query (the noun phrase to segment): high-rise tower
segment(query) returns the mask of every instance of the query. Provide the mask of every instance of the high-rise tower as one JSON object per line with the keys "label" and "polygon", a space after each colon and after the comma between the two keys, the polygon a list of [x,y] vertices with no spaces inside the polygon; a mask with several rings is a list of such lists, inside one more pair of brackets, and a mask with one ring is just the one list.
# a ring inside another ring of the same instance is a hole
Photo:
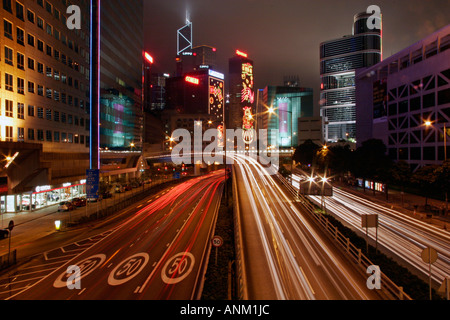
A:
{"label": "high-rise tower", "polygon": [[[322,43],[320,47],[321,69],[321,115],[325,121],[324,132],[324,141],[329,142],[335,142],[342,139],[351,140],[356,138],[356,115],[355,92],[355,70],[359,68],[368,67],[380,62],[382,58],[382,32],[381,21],[375,21],[378,23],[372,24],[374,16],[365,12],[355,15],[352,35]],[[374,19],[381,19],[381,14],[379,17]]]}
{"label": "high-rise tower", "polygon": [[247,54],[238,50],[235,56],[229,59],[229,92],[230,96],[227,114],[227,129],[250,129],[249,126],[252,126],[249,120],[249,115],[254,114],[254,105],[256,96],[254,86],[254,64],[252,60],[248,58]]}

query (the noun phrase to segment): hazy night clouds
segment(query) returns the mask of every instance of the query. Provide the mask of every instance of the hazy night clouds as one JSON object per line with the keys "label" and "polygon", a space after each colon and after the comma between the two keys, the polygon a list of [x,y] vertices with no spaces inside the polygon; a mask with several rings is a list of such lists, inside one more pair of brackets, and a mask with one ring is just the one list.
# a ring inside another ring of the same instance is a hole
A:
{"label": "hazy night clouds", "polygon": [[314,88],[316,104],[319,99],[320,75],[320,60],[319,53],[320,43],[351,34],[354,15],[364,11],[371,5],[378,5],[381,9],[383,17],[383,49],[385,58],[409,46],[450,23],[450,18],[446,14],[450,9],[450,0],[428,0],[377,1],[353,0],[343,1],[319,0],[314,1],[296,0],[144,0],[145,8],[144,23],[145,49],[153,54],[156,62],[155,72],[174,72],[176,51],[176,31],[185,24],[186,8],[193,24],[193,45],[209,45],[217,48],[218,71],[228,73],[228,59],[233,56],[236,49],[247,52],[255,64],[255,80],[257,89],[270,85],[281,85],[285,76],[298,75],[302,86]]}

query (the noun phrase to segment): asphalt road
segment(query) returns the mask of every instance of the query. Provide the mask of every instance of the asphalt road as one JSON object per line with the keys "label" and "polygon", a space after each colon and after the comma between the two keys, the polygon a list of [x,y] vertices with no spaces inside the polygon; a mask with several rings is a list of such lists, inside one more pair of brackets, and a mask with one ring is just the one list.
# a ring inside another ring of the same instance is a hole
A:
{"label": "asphalt road", "polygon": [[[334,196],[327,198],[325,203],[327,211],[340,219],[357,231],[362,237],[366,237],[367,232],[371,243],[374,247],[377,240],[380,248],[384,247],[388,252],[416,270],[425,280],[429,275],[429,265],[422,260],[421,254],[424,249],[428,247],[434,248],[438,254],[437,260],[432,267],[432,278],[437,289],[441,285],[445,278],[450,275],[450,235],[448,230],[444,230],[426,222],[366,200],[338,188],[334,188]],[[379,215],[379,223],[378,232],[374,227],[367,230],[361,226],[361,217],[368,214]],[[320,197],[313,196],[309,197],[318,204],[320,204]]]}
{"label": "asphalt road", "polygon": [[297,206],[271,176],[265,174],[264,168],[255,161],[243,156],[236,155],[235,162],[242,226],[242,236],[245,259],[246,279],[249,299],[298,300],[381,300],[382,298],[376,290],[369,290],[366,283],[369,276],[365,277],[335,246],[315,224],[311,223],[304,212],[300,210]]}
{"label": "asphalt road", "polygon": [[0,284],[6,299],[17,300],[173,300],[196,299],[201,293],[203,276],[206,271],[208,253],[222,193],[225,172],[219,171],[211,174],[190,180],[175,187],[169,192],[148,203],[140,205],[137,212],[122,224],[93,237],[47,252],[44,257],[47,263],[29,267],[26,274],[0,279]]}

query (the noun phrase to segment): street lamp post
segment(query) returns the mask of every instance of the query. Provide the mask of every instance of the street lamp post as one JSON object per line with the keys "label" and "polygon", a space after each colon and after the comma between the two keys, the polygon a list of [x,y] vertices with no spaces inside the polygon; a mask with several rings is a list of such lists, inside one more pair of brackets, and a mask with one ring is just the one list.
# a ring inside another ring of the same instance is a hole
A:
{"label": "street lamp post", "polygon": [[[447,155],[447,125],[448,124],[444,123],[444,129],[443,127],[444,135],[444,159],[446,162],[448,158]],[[429,121],[425,121],[425,126],[428,127],[433,126],[432,122],[428,120]]]}

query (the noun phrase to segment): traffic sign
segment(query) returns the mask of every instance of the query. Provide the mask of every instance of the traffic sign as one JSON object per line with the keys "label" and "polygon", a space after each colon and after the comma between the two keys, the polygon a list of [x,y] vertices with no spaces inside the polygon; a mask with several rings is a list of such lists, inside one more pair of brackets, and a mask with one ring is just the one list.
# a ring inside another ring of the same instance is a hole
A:
{"label": "traffic sign", "polygon": [[217,248],[223,246],[224,242],[223,238],[219,236],[215,236],[212,240],[212,245]]}
{"label": "traffic sign", "polygon": [[426,263],[432,264],[435,263],[438,257],[438,254],[436,250],[432,248],[428,247],[423,250],[421,254],[422,260]]}
{"label": "traffic sign", "polygon": [[99,197],[99,170],[95,169],[97,170],[87,170],[86,173],[87,177],[86,182],[86,189],[87,199],[98,199]]}
{"label": "traffic sign", "polygon": [[378,226],[378,215],[376,214],[366,214],[368,215],[363,215],[361,216],[362,220],[362,228],[377,228]]}
{"label": "traffic sign", "polygon": [[14,226],[15,225],[13,220],[12,220],[9,222],[8,229],[10,232],[13,230]]}

